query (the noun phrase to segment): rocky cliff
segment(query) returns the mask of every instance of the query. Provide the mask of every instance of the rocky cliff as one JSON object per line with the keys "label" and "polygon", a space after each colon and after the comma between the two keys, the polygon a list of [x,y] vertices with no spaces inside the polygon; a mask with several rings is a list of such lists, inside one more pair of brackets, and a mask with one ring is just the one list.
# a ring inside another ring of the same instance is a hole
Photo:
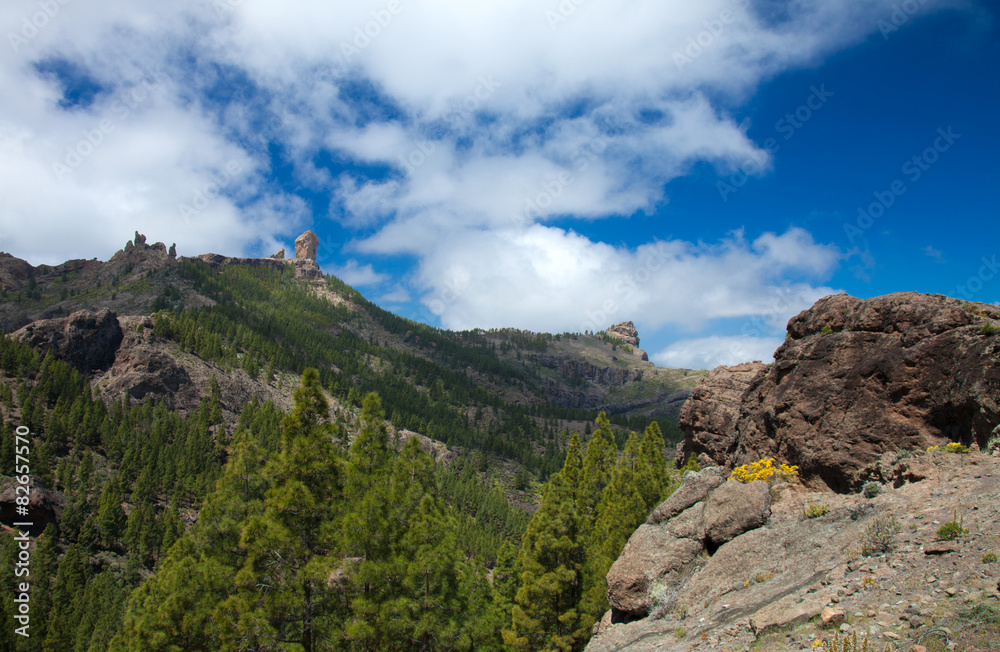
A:
{"label": "rocky cliff", "polygon": [[888,451],[922,449],[951,441],[984,446],[1000,422],[1000,336],[1000,308],[936,295],[900,293],[864,300],[844,295],[827,296],[789,321],[787,339],[777,351],[772,365],[752,364],[718,368],[704,377],[682,410],[680,424],[686,439],[678,457],[702,453],[727,469],[769,456],[799,466],[805,483],[842,492],[857,489],[873,471],[879,456]]}
{"label": "rocky cliff", "polygon": [[[799,484],[738,483],[717,466],[686,474],[681,487],[653,512],[648,521],[635,532],[608,575],[610,610],[599,625],[585,652],[688,652],[692,650],[758,650],[770,652],[813,650],[815,640],[831,641],[835,632],[869,638],[871,650],[921,650],[911,645],[941,645],[930,649],[991,651],[1000,632],[1000,622],[989,624],[969,612],[1000,614],[1000,568],[988,555],[998,553],[1000,522],[1000,456],[930,452],[899,456],[887,453],[882,462],[889,480],[875,497],[809,491]],[[940,541],[939,526],[958,517],[964,531],[951,541]]]}

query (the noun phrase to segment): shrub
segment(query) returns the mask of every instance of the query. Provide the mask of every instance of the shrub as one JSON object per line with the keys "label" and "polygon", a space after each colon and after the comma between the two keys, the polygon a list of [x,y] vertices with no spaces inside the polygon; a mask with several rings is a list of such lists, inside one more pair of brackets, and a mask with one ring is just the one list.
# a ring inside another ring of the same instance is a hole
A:
{"label": "shrub", "polygon": [[957,442],[951,442],[943,447],[939,446],[932,446],[927,449],[928,452],[935,451],[942,451],[947,453],[964,454],[971,452],[969,448]]}
{"label": "shrub", "polygon": [[937,536],[940,540],[949,541],[956,539],[961,536],[968,533],[968,530],[963,528],[963,523],[957,519],[957,508],[952,519],[954,520],[944,523],[937,531]]}
{"label": "shrub", "polygon": [[831,326],[829,324],[824,326],[823,327],[820,332],[820,334],[825,336],[826,335],[832,334],[834,332]]}
{"label": "shrub", "polygon": [[997,449],[1000,449],[1000,434],[996,434],[991,437],[987,442],[985,450],[985,453],[989,455],[993,454]]}
{"label": "shrub", "polygon": [[818,503],[809,503],[804,510],[804,515],[808,518],[818,518],[822,516],[826,513],[827,509],[825,505]]}
{"label": "shrub", "polygon": [[683,640],[687,635],[686,630],[682,627],[678,627],[673,631],[673,635],[679,640]]}
{"label": "shrub", "polygon": [[877,516],[869,522],[861,538],[861,554],[867,557],[875,554],[891,552],[895,545],[895,535],[901,531],[901,525],[893,514],[883,516]]}
{"label": "shrub", "polygon": [[668,589],[665,585],[657,583],[650,588],[650,596],[652,600],[652,604],[649,617],[654,620],[663,618],[677,608],[676,591]]}
{"label": "shrub", "polygon": [[[845,635],[843,640],[840,639],[840,633],[836,632],[833,640],[828,642],[826,641],[822,642],[824,652],[866,652],[870,649],[874,651],[876,649],[870,645],[867,633],[863,641],[859,641],[856,631],[850,636]],[[883,652],[894,652],[894,648],[887,642]],[[814,643],[813,647],[817,647]]]}
{"label": "shrub", "polygon": [[983,335],[993,335],[999,333],[1000,329],[995,326],[990,322],[984,324],[980,331]]}
{"label": "shrub", "polygon": [[964,620],[977,624],[984,625],[1000,625],[1000,607],[986,602],[982,602],[973,605],[963,610],[960,615]]}
{"label": "shrub", "polygon": [[873,498],[881,493],[882,489],[881,485],[879,483],[872,481],[866,483],[863,487],[862,493],[865,497],[869,499]]}
{"label": "shrub", "polygon": [[998,558],[997,554],[991,552],[983,555],[982,562],[985,564],[993,563],[997,562]]}
{"label": "shrub", "polygon": [[798,476],[798,467],[781,464],[776,467],[774,458],[765,458],[757,462],[736,467],[730,475],[730,479],[735,479],[743,483],[749,483],[760,480],[764,480],[772,484],[779,481],[793,482]]}

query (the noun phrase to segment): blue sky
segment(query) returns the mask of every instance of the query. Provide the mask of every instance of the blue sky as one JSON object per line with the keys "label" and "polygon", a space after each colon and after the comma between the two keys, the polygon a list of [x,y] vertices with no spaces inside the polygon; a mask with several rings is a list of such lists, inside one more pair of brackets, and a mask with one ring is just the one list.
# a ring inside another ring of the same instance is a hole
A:
{"label": "blue sky", "polygon": [[771,357],[788,318],[831,291],[866,297],[910,289],[990,302],[1000,300],[998,232],[1000,45],[996,6],[986,2],[847,0],[780,2],[711,0],[697,4],[641,0],[624,5],[599,0],[462,2],[403,0],[280,3],[263,0],[183,0],[163,6],[17,1],[0,8],[7,43],[0,50],[0,249],[39,264],[75,258],[108,258],[138,229],[154,241],[176,242],[180,254],[270,255],[308,227],[320,234],[319,263],[388,309],[420,321],[455,329],[508,326],[552,332],[594,330],[631,318],[655,363],[700,368]]}

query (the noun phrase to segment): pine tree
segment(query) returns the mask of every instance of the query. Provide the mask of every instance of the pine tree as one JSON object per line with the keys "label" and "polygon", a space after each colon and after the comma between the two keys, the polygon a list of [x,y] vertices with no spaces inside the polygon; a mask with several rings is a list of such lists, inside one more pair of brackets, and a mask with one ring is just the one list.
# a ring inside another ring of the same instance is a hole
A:
{"label": "pine tree", "polygon": [[597,429],[587,444],[577,497],[577,505],[581,520],[581,528],[585,537],[589,537],[596,515],[596,510],[605,488],[610,481],[612,472],[617,460],[617,447],[606,415],[602,411],[596,418]]}
{"label": "pine tree", "polygon": [[223,606],[232,626],[229,643],[239,645],[268,645],[278,641],[299,643],[305,652],[313,652],[326,635],[324,617],[335,609],[328,579],[335,566],[342,495],[340,457],[334,445],[335,427],[329,423],[329,404],[324,396],[317,369],[307,369],[294,395],[294,409],[283,420],[281,454],[265,468],[265,475],[271,484],[264,501],[264,513],[249,517],[243,527],[240,542],[247,549],[247,561],[237,575],[238,594]]}
{"label": "pine tree", "polygon": [[115,480],[109,480],[105,486],[100,498],[97,519],[97,523],[102,543],[110,548],[124,532],[126,524],[126,516],[122,507],[122,495]]}
{"label": "pine tree", "polygon": [[459,552],[456,542],[457,522],[439,495],[434,477],[433,460],[421,447],[418,438],[410,438],[395,462],[389,493],[394,497],[395,519],[401,527],[401,534],[392,556],[400,561],[402,595],[394,603],[403,610],[400,621],[406,628],[395,642],[394,649],[427,650],[448,649],[451,641],[458,638],[460,629],[459,576]]}
{"label": "pine tree", "polygon": [[70,545],[59,564],[52,590],[52,607],[43,646],[44,652],[62,652],[73,649],[77,628],[83,615],[79,598],[85,590],[89,576],[85,557],[76,545]]}
{"label": "pine tree", "polygon": [[344,550],[347,556],[357,560],[356,568],[349,574],[352,618],[345,628],[345,634],[355,648],[361,650],[377,650],[396,637],[395,619],[383,612],[389,600],[398,593],[401,571],[391,553],[399,528],[392,518],[394,498],[390,493],[391,465],[388,434],[380,399],[376,394],[368,394],[362,401],[361,427],[351,446],[348,457],[345,482],[345,502],[349,509],[344,518]]}
{"label": "pine tree", "polygon": [[517,566],[521,577],[521,585],[516,595],[512,613],[511,628],[503,632],[504,643],[518,651],[543,650],[573,651],[582,649],[589,636],[594,619],[578,610],[583,591],[583,575],[585,555],[576,503],[577,487],[573,486],[571,479],[580,475],[579,455],[568,456],[564,469],[552,477],[545,489],[540,507],[533,516],[524,535]]}

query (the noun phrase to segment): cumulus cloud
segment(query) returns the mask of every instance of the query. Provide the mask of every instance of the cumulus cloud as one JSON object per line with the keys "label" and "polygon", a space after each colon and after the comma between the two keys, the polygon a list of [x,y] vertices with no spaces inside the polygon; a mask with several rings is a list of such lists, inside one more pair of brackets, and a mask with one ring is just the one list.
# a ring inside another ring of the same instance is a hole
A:
{"label": "cumulus cloud", "polygon": [[348,260],[344,265],[338,266],[324,266],[323,271],[339,278],[349,285],[354,287],[375,286],[379,285],[386,281],[389,277],[385,274],[376,272],[371,264],[360,265],[356,260]]}
{"label": "cumulus cloud", "polygon": [[840,258],[835,248],[815,243],[808,233],[796,227],[780,235],[767,233],[750,242],[739,232],[714,244],[662,240],[629,250],[593,241],[571,231],[536,224],[523,230],[488,231],[466,230],[443,239],[421,267],[416,283],[432,290],[423,297],[424,304],[449,328],[518,326],[550,332],[599,330],[624,319],[642,318],[645,327],[658,328],[669,324],[695,330],[713,319],[756,318],[765,329],[782,328],[789,317],[835,290],[808,282],[829,273]]}
{"label": "cumulus cloud", "polygon": [[[787,3],[782,12],[768,12],[772,4],[722,0],[688,3],[636,0],[625,12],[618,3],[538,3],[533,0],[298,2],[221,0],[123,4],[115,0],[60,4],[55,14],[41,16],[34,0],[17,0],[0,6],[0,24],[8,26],[8,47],[0,49],[0,176],[0,246],[36,263],[109,255],[136,229],[188,252],[267,255],[317,219],[332,219],[356,236],[347,247],[361,255],[407,255],[415,262],[408,286],[444,325],[457,328],[509,324],[546,330],[601,328],[616,319],[643,313],[652,328],[671,323],[694,329],[714,319],[753,317],[772,329],[778,319],[774,301],[800,308],[831,290],[821,285],[838,262],[838,254],[803,231],[729,236],[711,244],[657,240],[628,250],[550,226],[555,218],[593,219],[653,210],[665,199],[665,184],[706,162],[726,174],[751,157],[766,169],[768,156],[729,115],[766,78],[816,61],[877,31],[878,20],[890,16],[894,0],[834,0]],[[383,284],[387,275],[353,260],[334,271],[356,285]],[[70,78],[49,74],[61,60],[75,64]],[[952,3],[928,0],[919,11],[930,12]]]}
{"label": "cumulus cloud", "polygon": [[679,340],[663,350],[651,355],[651,360],[658,365],[677,368],[702,369],[712,369],[720,365],[731,366],[737,364],[756,360],[768,363],[773,361],[775,351],[782,342],[782,337],[720,336]]}

